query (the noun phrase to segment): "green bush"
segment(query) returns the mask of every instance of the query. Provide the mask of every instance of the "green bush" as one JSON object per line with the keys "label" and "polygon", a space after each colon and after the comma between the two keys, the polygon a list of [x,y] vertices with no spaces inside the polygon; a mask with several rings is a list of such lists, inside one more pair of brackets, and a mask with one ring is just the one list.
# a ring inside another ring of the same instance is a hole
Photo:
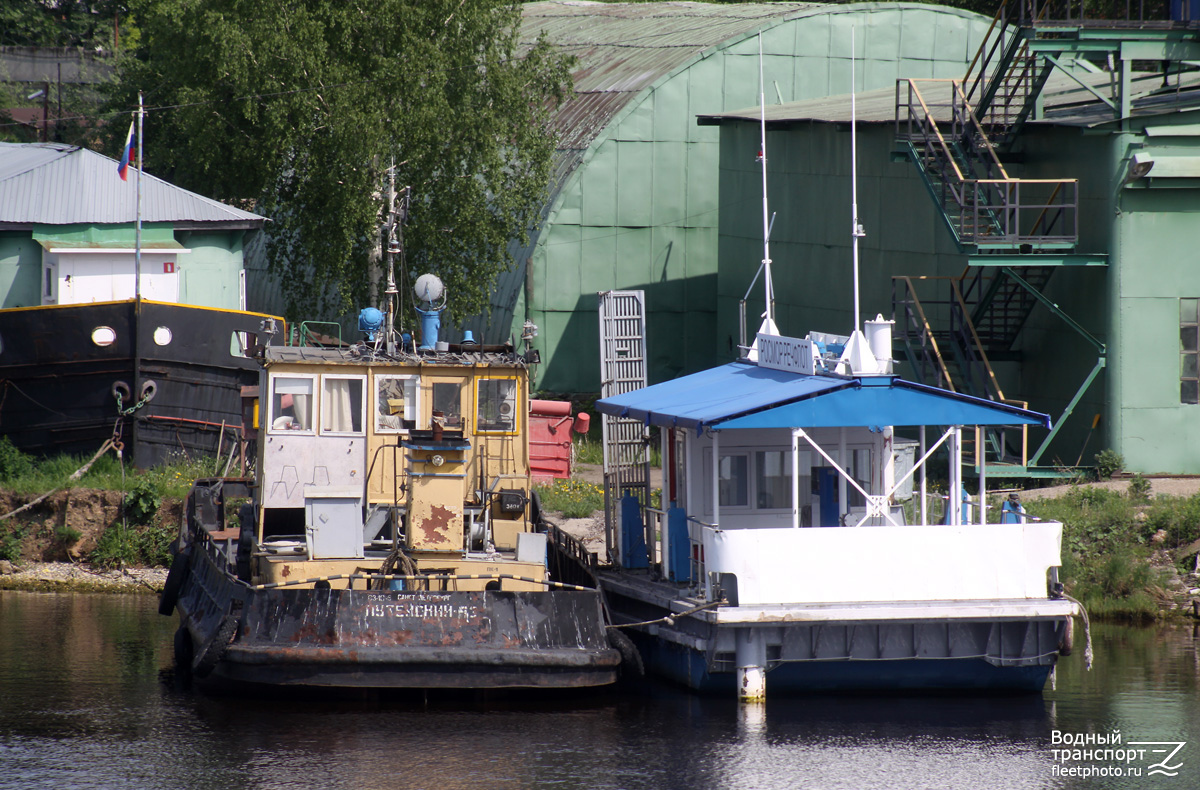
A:
{"label": "green bush", "polygon": [[139,525],[149,524],[157,513],[161,503],[161,498],[156,483],[148,477],[141,477],[136,480],[131,488],[127,493],[124,501],[125,513],[128,519],[133,523]]}
{"label": "green bush", "polygon": [[1154,500],[1146,511],[1146,517],[1143,527],[1143,533],[1147,538],[1161,530],[1166,533],[1166,541],[1164,547],[1170,549],[1181,547],[1200,538],[1200,494],[1187,498],[1170,497]]}
{"label": "green bush", "polygon": [[9,525],[0,523],[0,528],[9,527],[0,538],[0,559],[14,562],[20,559],[22,546],[26,533],[25,526],[18,524]]}
{"label": "green bush", "polygon": [[0,440],[0,481],[5,482],[33,473],[34,465],[32,459],[23,453],[13,445],[8,437],[4,436]]}
{"label": "green bush", "polygon": [[1135,502],[1143,503],[1149,501],[1151,490],[1151,483],[1142,474],[1138,473],[1133,475],[1130,481],[1127,493],[1130,499]]}
{"label": "green bush", "polygon": [[174,536],[174,531],[168,527],[156,525],[126,525],[117,520],[105,530],[89,557],[90,562],[101,567],[146,566],[169,566],[170,556],[169,545]]}
{"label": "green bush", "polygon": [[1096,469],[1099,479],[1104,480],[1110,479],[1115,473],[1121,471],[1124,467],[1124,459],[1122,455],[1111,449],[1105,449],[1095,455]]}
{"label": "green bush", "polygon": [[1063,550],[1068,553],[1091,554],[1105,553],[1115,546],[1138,540],[1138,534],[1134,527],[1135,508],[1128,498],[1107,489],[1083,486],[1071,488],[1065,496],[1049,500],[1035,500],[1026,504],[1027,511],[1033,516],[1063,523]]}
{"label": "green bush", "polygon": [[55,531],[55,536],[57,540],[63,544],[68,546],[77,542],[82,538],[82,533],[78,530],[66,525],[59,525]]}

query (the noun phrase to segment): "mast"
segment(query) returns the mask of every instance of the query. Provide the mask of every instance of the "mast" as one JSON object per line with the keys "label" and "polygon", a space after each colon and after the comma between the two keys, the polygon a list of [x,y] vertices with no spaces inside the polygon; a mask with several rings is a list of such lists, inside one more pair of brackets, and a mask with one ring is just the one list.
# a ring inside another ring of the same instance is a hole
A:
{"label": "mast", "polygon": [[[135,297],[133,307],[132,349],[133,367],[131,397],[136,404],[141,398],[140,322],[141,310],[141,257],[142,235],[142,203],[141,180],[143,165],[143,152],[142,147],[144,108],[142,93],[139,89],[138,99],[137,130],[137,165],[135,177],[136,189],[135,256]],[[130,433],[131,447],[135,463],[144,466],[147,459],[138,457],[139,451],[138,445],[139,435],[137,410],[130,413]]]}
{"label": "mast", "polygon": [[770,227],[767,188],[767,166],[765,124],[765,91],[761,31],[758,36],[760,77],[760,158],[762,173],[763,242],[763,257],[762,266],[764,273],[764,281],[766,305],[764,329],[775,333],[773,286],[769,248]]}
{"label": "mast", "polygon": [[397,292],[394,275],[394,258],[399,249],[396,233],[397,218],[395,212],[395,166],[394,160],[388,170],[388,233],[387,250],[388,274],[386,294],[387,300],[385,335],[386,350],[389,355],[393,355],[396,350],[396,345],[394,333],[396,308],[395,299]]}
{"label": "mast", "polygon": [[137,164],[135,176],[136,190],[135,248],[135,301],[141,300],[141,248],[142,226],[142,202],[141,179],[143,166],[142,149],[143,125],[144,109],[142,91],[138,92],[137,129]]}
{"label": "mast", "polygon": [[855,31],[852,25],[850,46],[851,56],[850,60],[851,84],[851,114],[852,196],[853,298],[853,318],[852,331],[858,331],[860,327],[859,256],[859,248],[858,239],[866,235],[859,221],[857,196],[856,116],[855,89],[855,44],[854,39]]}

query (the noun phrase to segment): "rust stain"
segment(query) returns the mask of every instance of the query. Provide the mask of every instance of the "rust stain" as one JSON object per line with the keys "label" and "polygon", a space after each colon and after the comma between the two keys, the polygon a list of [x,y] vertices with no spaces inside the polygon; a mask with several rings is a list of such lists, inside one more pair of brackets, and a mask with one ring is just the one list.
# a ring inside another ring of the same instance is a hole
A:
{"label": "rust stain", "polygon": [[456,515],[454,511],[441,505],[433,505],[429,517],[423,519],[420,525],[426,543],[441,543],[449,539],[449,525]]}
{"label": "rust stain", "polygon": [[332,629],[323,631],[319,631],[314,625],[305,625],[298,629],[293,634],[291,638],[293,642],[299,643],[304,642],[333,645],[338,641],[335,633]]}
{"label": "rust stain", "polygon": [[281,569],[281,576],[286,579],[291,575],[291,570],[290,565],[284,564]]}

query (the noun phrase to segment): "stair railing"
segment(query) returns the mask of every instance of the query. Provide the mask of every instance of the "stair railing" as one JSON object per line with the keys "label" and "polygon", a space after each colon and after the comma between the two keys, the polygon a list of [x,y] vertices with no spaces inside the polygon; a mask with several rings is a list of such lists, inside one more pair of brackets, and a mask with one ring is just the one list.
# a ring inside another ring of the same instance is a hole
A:
{"label": "stair railing", "polygon": [[945,278],[892,276],[893,317],[900,329],[900,336],[918,381],[925,383],[932,377],[932,384],[955,392],[955,387],[923,305],[916,292],[913,279],[928,280]]}

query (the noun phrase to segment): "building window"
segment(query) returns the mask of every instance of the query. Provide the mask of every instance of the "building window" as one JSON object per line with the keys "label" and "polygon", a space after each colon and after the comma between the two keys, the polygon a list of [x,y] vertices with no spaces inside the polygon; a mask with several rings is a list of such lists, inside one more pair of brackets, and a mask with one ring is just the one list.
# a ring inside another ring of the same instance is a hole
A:
{"label": "building window", "polygon": [[1180,298],[1180,305],[1180,393],[1181,403],[1190,404],[1200,403],[1200,368],[1198,357],[1200,350],[1200,298]]}

